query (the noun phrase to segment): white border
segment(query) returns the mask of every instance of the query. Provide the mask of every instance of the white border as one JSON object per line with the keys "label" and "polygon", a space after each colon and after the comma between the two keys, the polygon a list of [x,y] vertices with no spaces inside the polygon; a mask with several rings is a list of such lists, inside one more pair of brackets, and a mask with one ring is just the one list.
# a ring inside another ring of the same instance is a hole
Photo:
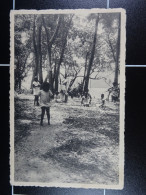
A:
{"label": "white border", "polygon": [[[125,124],[124,126],[125,110],[125,65],[126,35],[125,29],[126,23],[126,14],[124,9],[119,8],[117,9],[94,9],[86,10],[88,9],[66,10],[39,10],[41,11],[34,10],[15,10],[11,11],[10,16],[11,24],[10,22],[11,36],[11,40],[10,47],[11,51],[10,68],[10,150],[11,148],[10,155],[10,181],[11,185],[18,186],[31,186],[52,187],[63,187],[82,188],[86,188],[107,189],[123,189],[124,183],[124,132]],[[119,184],[117,185],[104,185],[94,184],[64,183],[51,183],[29,182],[15,182],[14,179],[14,169],[15,171],[14,164],[14,15],[21,14],[60,14],[77,13],[81,13],[83,14],[88,11],[88,13],[109,13],[120,12],[121,14],[121,32],[120,53],[120,106],[120,132],[119,153]]]}

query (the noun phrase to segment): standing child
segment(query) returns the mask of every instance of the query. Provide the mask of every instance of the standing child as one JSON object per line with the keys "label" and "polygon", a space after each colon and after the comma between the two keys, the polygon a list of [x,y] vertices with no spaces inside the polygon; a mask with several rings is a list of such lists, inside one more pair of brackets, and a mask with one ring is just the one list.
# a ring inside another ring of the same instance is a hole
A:
{"label": "standing child", "polygon": [[105,101],[104,94],[101,94],[101,106],[99,107],[104,108],[105,106]]}
{"label": "standing child", "polygon": [[83,96],[82,95],[81,105],[88,107],[89,107],[89,106],[91,103],[92,98],[89,92],[87,92],[89,91],[85,92]]}
{"label": "standing child", "polygon": [[48,125],[50,125],[50,108],[51,104],[50,102],[53,95],[51,91],[50,90],[50,86],[48,82],[44,82],[42,86],[42,90],[40,90],[39,94],[40,98],[40,102],[41,110],[42,111],[41,114],[41,119],[40,123],[41,127],[43,125],[43,121],[45,113],[46,110],[46,112],[48,121]]}
{"label": "standing child", "polygon": [[37,103],[37,106],[39,106],[38,97],[39,99],[38,95],[40,88],[40,82],[39,84],[38,79],[36,75],[33,82],[33,87],[34,101],[34,107]]}

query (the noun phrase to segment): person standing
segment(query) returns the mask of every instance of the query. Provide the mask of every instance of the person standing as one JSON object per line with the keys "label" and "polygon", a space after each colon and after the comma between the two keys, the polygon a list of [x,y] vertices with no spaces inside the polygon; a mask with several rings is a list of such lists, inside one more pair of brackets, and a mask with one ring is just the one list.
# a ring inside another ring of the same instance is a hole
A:
{"label": "person standing", "polygon": [[92,98],[89,92],[89,89],[87,92],[86,91],[82,97],[81,101],[81,105],[88,107],[89,107],[89,106],[91,103]]}
{"label": "person standing", "polygon": [[50,84],[48,82],[44,82],[42,86],[42,90],[40,90],[38,95],[40,96],[40,100],[41,112],[41,119],[40,123],[41,127],[43,125],[43,121],[45,113],[46,111],[48,121],[48,125],[50,125],[50,111],[51,103],[51,99],[53,96],[53,95],[50,89]]}
{"label": "person standing", "polygon": [[99,107],[104,108],[105,106],[105,99],[104,94],[101,94],[101,106]]}
{"label": "person standing", "polygon": [[36,75],[33,82],[33,87],[34,101],[34,107],[35,105],[39,106],[39,100],[38,102],[39,99],[38,94],[40,90],[40,82],[39,84],[38,79]]}

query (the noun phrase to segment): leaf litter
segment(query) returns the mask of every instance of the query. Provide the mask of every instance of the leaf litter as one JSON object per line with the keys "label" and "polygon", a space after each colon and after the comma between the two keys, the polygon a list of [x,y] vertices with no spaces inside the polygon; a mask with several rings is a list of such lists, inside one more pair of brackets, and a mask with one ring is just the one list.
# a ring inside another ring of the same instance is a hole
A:
{"label": "leaf litter", "polygon": [[39,126],[41,110],[40,107],[33,107],[33,100],[31,96],[23,95],[15,100],[15,177],[15,181],[48,182],[71,183],[80,183],[117,184],[119,175],[118,159],[119,145],[119,118],[118,105],[109,102],[109,106],[105,110],[95,107],[94,102],[91,107],[87,108],[80,105],[78,99],[71,100],[66,104],[54,104],[51,108],[51,125],[47,126],[47,119],[45,118],[43,127]]}

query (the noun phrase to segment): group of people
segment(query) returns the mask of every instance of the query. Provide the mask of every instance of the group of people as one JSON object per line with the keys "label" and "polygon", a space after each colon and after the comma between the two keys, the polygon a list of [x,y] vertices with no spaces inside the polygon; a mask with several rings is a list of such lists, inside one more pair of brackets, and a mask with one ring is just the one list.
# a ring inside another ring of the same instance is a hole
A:
{"label": "group of people", "polygon": [[81,105],[86,106],[84,107],[89,107],[90,103],[91,105],[92,98],[90,93],[89,92],[89,91],[86,92],[81,95]]}
{"label": "group of people", "polygon": [[108,98],[107,98],[109,101],[109,97],[111,94],[111,101],[113,102],[117,102],[119,99],[120,94],[120,90],[118,84],[114,82],[113,81],[113,86],[112,87],[108,89]]}
{"label": "group of people", "polygon": [[[34,78],[33,86],[34,102],[34,106],[39,106],[40,104],[41,110],[41,118],[40,125],[42,126],[45,113],[46,112],[48,120],[48,125],[50,125],[50,113],[51,99],[55,98],[55,102],[59,103],[63,102],[67,102],[68,94],[67,94],[63,92],[64,91],[56,92],[54,96],[50,89],[50,85],[48,81],[45,81],[41,86],[40,84],[37,77]],[[113,103],[114,102],[118,101],[119,97],[119,87],[114,83],[113,82],[113,87],[108,89],[109,94],[107,99],[109,100],[109,95],[111,95],[112,99]],[[88,107],[91,104],[92,98],[89,92],[89,90],[81,95],[81,105]],[[101,107],[103,108],[105,105],[105,98],[104,94],[101,94]],[[39,102],[39,98],[40,96],[40,100]],[[64,97],[64,101],[63,99],[62,97]]]}

